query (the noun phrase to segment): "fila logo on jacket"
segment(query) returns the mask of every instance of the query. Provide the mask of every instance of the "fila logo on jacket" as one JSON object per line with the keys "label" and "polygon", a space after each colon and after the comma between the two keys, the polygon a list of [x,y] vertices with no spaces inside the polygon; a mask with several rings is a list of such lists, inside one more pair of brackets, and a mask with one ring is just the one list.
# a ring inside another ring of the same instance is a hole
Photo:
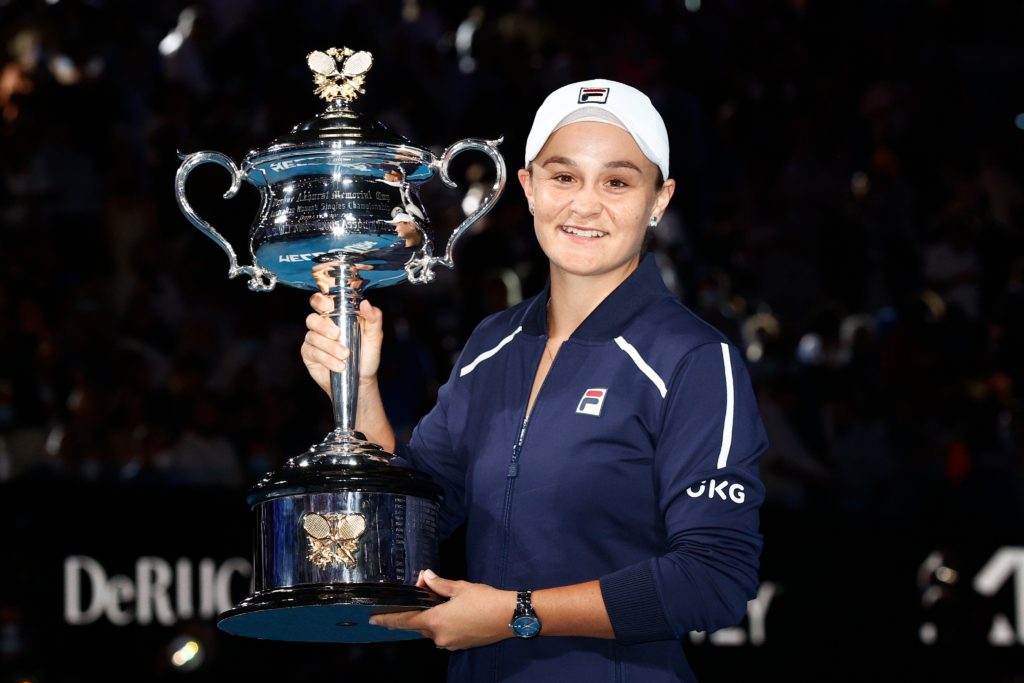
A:
{"label": "fila logo on jacket", "polygon": [[593,388],[586,390],[577,407],[576,414],[584,414],[599,417],[607,393],[607,389],[601,388]]}

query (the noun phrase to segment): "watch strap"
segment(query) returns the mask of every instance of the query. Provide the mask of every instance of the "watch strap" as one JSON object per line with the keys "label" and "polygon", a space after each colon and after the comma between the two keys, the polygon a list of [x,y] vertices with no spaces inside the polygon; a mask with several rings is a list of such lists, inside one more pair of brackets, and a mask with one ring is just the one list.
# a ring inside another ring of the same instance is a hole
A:
{"label": "watch strap", "polygon": [[523,590],[517,592],[517,603],[515,612],[515,616],[521,616],[528,615],[533,616],[535,613],[532,604],[532,590]]}

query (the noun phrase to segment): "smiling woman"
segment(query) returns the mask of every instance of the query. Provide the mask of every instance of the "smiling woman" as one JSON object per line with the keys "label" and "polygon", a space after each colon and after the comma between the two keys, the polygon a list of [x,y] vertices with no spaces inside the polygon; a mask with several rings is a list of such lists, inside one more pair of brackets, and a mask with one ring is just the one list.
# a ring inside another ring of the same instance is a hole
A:
{"label": "smiling woman", "polygon": [[[409,444],[396,444],[377,387],[382,312],[363,301],[357,429],[432,477],[445,491],[442,535],[467,524],[467,581],[452,581],[425,570],[418,583],[448,600],[425,611],[377,615],[370,621],[382,627],[416,630],[453,653],[449,663],[449,681],[644,680],[652,683],[695,680],[679,641],[691,630],[710,631],[738,623],[757,591],[760,552],[759,509],[764,496],[756,461],[768,444],[742,356],[723,335],[679,302],[664,286],[651,255],[642,255],[645,233],[662,218],[676,187],[669,175],[669,144],[664,122],[645,94],[615,81],[595,80],[567,85],[550,94],[537,112],[518,176],[533,217],[536,236],[549,261],[549,282],[540,294],[484,320],[471,335],[433,410],[419,422]],[[339,370],[348,356],[330,319],[311,313],[301,354],[312,376],[329,395],[329,370]],[[310,302],[317,312],[334,308],[328,297],[315,293]]]}
{"label": "smiling woman", "polygon": [[645,156],[632,136],[622,127],[609,123],[588,120],[574,122],[555,131],[537,155],[537,159],[519,172],[519,179],[529,202],[534,208],[536,234],[541,247],[550,261],[552,278],[590,277],[590,286],[611,291],[637,267],[646,231],[660,219],[675,189],[675,181],[657,182],[658,168]]}

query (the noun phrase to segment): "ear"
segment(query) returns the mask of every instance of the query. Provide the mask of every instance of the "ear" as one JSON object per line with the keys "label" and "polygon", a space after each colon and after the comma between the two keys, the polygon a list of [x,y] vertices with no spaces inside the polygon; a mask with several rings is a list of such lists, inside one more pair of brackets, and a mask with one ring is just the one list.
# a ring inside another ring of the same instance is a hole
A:
{"label": "ear", "polygon": [[517,176],[529,205],[533,203],[533,196],[532,177],[529,171],[524,168],[518,170]]}
{"label": "ear", "polygon": [[664,214],[676,188],[676,181],[673,179],[666,179],[656,195],[655,203],[652,211],[652,215],[657,217],[660,222]]}

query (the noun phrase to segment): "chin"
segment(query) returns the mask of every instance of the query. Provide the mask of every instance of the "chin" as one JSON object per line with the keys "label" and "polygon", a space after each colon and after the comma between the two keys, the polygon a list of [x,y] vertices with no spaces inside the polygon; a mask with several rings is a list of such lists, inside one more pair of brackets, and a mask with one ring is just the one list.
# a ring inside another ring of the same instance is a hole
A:
{"label": "chin", "polygon": [[590,276],[601,276],[630,269],[638,264],[639,258],[630,258],[612,261],[590,257],[582,257],[571,255],[556,255],[555,259],[548,256],[551,267],[572,275],[581,277]]}

